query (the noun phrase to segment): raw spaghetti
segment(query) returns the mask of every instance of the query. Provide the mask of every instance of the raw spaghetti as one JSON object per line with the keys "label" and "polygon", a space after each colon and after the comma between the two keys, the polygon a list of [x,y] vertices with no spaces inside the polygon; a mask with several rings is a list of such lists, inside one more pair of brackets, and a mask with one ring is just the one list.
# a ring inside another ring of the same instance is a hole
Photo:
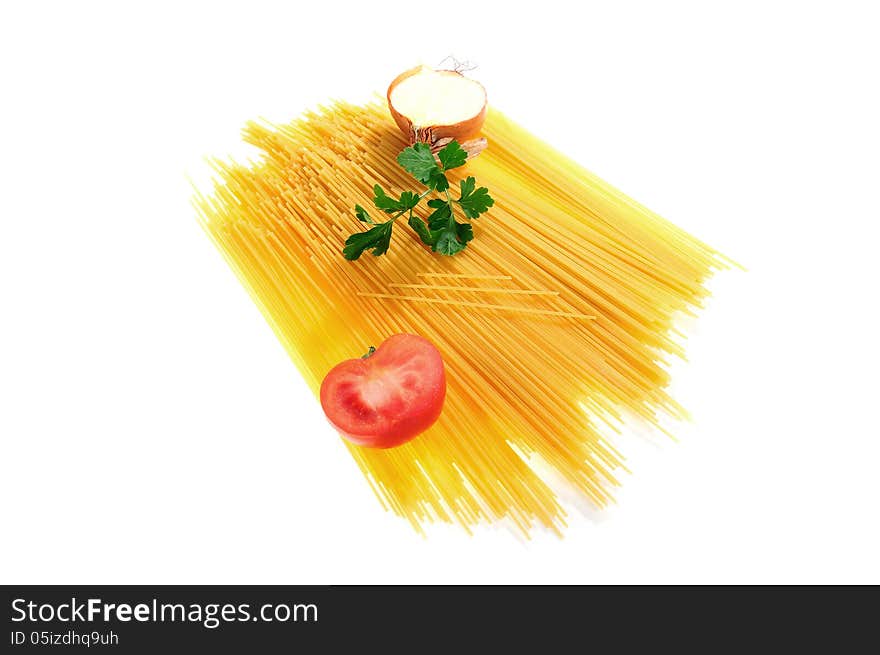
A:
{"label": "raw spaghetti", "polygon": [[[412,187],[412,179],[396,164],[395,157],[406,144],[383,106],[339,103],[286,125],[248,124],[244,137],[266,153],[260,162],[247,166],[213,162],[218,176],[212,194],[195,198],[203,225],[262,311],[316,395],[324,374],[339,361],[354,357],[394,333],[409,332],[429,338],[445,357],[449,391],[440,421],[414,441],[389,451],[347,446],[385,506],[409,520],[417,530],[437,519],[465,527],[507,518],[526,534],[537,524],[557,531],[565,525],[563,508],[546,478],[547,466],[601,507],[607,503],[623,458],[601,434],[619,429],[624,416],[633,415],[658,427],[661,417],[682,418],[686,412],[666,393],[668,356],[684,354],[673,336],[673,318],[680,312],[692,313],[706,297],[705,279],[728,262],[711,248],[641,206],[526,132],[496,110],[490,110],[483,130],[489,149],[455,173],[474,176],[491,190],[496,206],[474,223],[476,239],[455,258],[432,254],[409,229],[396,229],[388,254],[347,262],[340,252],[347,236],[363,227],[352,214],[355,203],[368,203],[374,182],[395,193]],[[544,475],[528,463],[542,460]]]}

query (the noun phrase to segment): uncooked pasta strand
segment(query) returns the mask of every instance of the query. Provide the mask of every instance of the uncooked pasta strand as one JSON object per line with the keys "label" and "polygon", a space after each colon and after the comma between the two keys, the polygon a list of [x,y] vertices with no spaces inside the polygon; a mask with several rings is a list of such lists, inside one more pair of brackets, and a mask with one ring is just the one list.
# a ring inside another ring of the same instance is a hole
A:
{"label": "uncooked pasta strand", "polygon": [[484,275],[466,274],[444,273],[418,273],[417,277],[432,277],[441,278],[462,279],[485,280],[512,280],[511,276],[507,275]]}
{"label": "uncooked pasta strand", "polygon": [[560,292],[547,290],[516,289],[512,289],[493,287],[481,287],[467,286],[445,285],[390,283],[388,288],[397,288],[420,289],[438,291],[453,291],[483,293],[493,293],[515,295],[558,296]]}
{"label": "uncooked pasta strand", "polygon": [[577,313],[527,307],[522,307],[479,302],[462,301],[442,298],[432,298],[420,296],[413,296],[382,293],[356,292],[361,297],[378,298],[449,305],[454,307],[473,308],[518,312],[544,316],[553,316],[594,320],[597,316]]}

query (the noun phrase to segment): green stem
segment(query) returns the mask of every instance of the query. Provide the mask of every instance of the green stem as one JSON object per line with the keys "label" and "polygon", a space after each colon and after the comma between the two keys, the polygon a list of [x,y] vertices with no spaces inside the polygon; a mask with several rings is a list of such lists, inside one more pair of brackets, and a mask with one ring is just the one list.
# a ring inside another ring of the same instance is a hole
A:
{"label": "green stem", "polygon": [[454,205],[449,192],[448,187],[445,192],[445,193],[450,210],[450,216],[448,226],[450,228],[455,228],[454,209]]}

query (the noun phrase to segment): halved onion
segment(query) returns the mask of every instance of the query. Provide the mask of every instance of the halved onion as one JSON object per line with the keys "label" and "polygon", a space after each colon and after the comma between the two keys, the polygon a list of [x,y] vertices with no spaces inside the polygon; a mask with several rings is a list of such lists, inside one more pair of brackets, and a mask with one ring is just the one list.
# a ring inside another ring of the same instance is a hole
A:
{"label": "halved onion", "polygon": [[487,110],[487,99],[485,90],[481,84],[452,70],[437,70],[424,66],[418,66],[403,73],[393,80],[387,91],[387,98],[390,111],[395,121],[411,143],[426,142],[435,150],[454,138],[473,156],[485,147],[485,139],[478,138]]}

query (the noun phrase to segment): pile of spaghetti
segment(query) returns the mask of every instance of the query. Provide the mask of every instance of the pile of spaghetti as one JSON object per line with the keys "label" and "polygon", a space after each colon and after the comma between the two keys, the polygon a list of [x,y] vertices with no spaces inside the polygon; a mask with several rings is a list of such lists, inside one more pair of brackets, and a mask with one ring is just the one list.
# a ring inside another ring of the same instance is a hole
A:
{"label": "pile of spaghetti", "polygon": [[195,198],[204,227],[254,299],[315,394],[330,368],[396,333],[415,333],[432,341],[444,356],[448,385],[446,403],[438,422],[420,437],[395,449],[380,450],[346,444],[383,504],[421,529],[427,521],[455,522],[467,529],[479,523],[507,519],[527,534],[537,524],[557,531],[566,523],[555,485],[571,484],[599,506],[607,504],[623,459],[604,436],[619,430],[624,418],[646,421],[659,428],[661,420],[686,416],[666,390],[668,357],[682,355],[672,322],[679,313],[692,313],[706,298],[705,279],[729,262],[713,249],[642,207],[490,108],[483,130],[490,147],[460,170],[490,187],[496,205],[474,227],[476,240],[455,257],[440,257],[421,244],[412,231],[398,230],[388,254],[346,262],[341,253],[346,236],[362,229],[351,208],[372,198],[374,182],[393,192],[411,188],[412,180],[394,159],[407,144],[383,106],[339,103],[285,125],[248,124],[244,138],[264,151],[262,161],[247,166],[215,162],[217,177],[212,194]]}

